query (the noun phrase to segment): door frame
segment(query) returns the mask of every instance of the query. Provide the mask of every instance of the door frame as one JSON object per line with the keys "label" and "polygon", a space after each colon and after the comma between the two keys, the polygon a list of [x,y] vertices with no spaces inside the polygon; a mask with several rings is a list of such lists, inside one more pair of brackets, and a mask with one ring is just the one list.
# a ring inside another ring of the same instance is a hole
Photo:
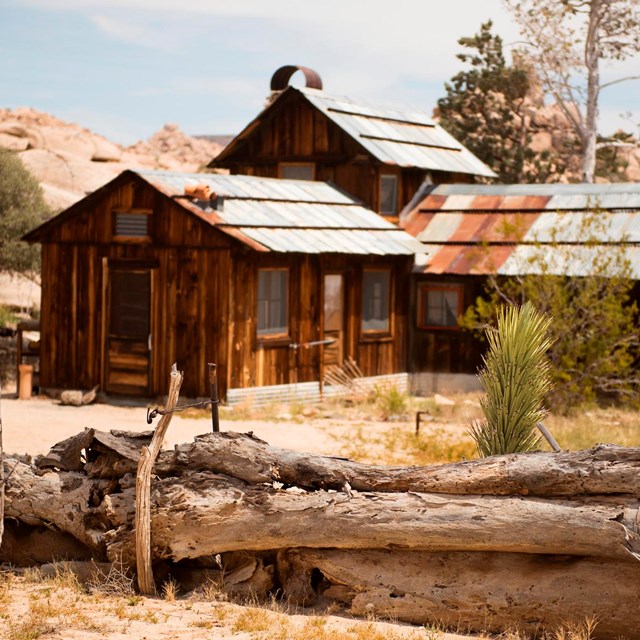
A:
{"label": "door frame", "polygon": [[110,272],[114,270],[148,271],[150,276],[149,307],[149,335],[148,339],[149,353],[148,382],[146,392],[148,394],[153,392],[153,375],[155,360],[155,352],[157,343],[156,328],[156,316],[154,312],[156,295],[158,266],[157,261],[121,260],[102,257],[102,285],[101,344],[100,387],[103,392],[107,393],[108,355],[110,308]]}
{"label": "door frame", "polygon": [[[322,272],[322,322],[321,326],[322,332],[322,340],[326,339],[325,328],[325,324],[326,318],[325,313],[326,291],[326,277],[333,275],[341,276],[342,282],[342,314],[341,343],[338,348],[342,353],[342,358],[344,361],[348,349],[347,345],[348,321],[347,271],[344,269],[328,269]],[[322,345],[320,361],[321,370],[320,371],[320,383],[323,384],[325,367],[325,353],[326,345]]]}

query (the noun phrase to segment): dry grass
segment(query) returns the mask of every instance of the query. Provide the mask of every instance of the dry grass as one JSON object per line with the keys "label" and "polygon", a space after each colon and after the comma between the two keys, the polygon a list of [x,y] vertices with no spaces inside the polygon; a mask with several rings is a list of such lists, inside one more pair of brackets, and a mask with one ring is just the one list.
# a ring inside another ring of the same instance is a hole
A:
{"label": "dry grass", "polygon": [[640,446],[640,412],[616,408],[592,408],[578,412],[571,416],[562,416],[550,415],[545,423],[563,449],[577,450],[590,448],[600,443],[612,443],[624,446],[636,447]]}
{"label": "dry grass", "polygon": [[94,576],[87,586],[89,592],[105,596],[111,596],[134,597],[135,593],[133,583],[133,579],[121,562],[119,563],[113,563],[106,574],[100,569],[95,572]]}

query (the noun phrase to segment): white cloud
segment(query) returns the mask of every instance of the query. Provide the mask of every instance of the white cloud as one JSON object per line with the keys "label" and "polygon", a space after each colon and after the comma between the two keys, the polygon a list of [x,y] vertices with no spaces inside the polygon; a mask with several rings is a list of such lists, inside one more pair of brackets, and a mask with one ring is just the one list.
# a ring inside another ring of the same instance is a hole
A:
{"label": "white cloud", "polygon": [[105,15],[99,14],[90,16],[91,22],[103,32],[108,35],[122,41],[146,47],[160,49],[167,51],[171,51],[176,48],[176,44],[164,31],[160,31],[134,22],[117,19]]}

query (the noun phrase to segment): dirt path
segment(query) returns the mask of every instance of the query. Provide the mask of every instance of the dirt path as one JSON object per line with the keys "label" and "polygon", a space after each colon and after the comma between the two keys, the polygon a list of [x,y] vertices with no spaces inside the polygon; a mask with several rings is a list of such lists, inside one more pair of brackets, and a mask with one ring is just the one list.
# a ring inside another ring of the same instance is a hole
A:
{"label": "dirt path", "polygon": [[[56,401],[45,398],[22,400],[3,398],[1,404],[3,427],[4,448],[7,453],[38,455],[47,453],[52,445],[87,428],[94,428],[107,431],[114,429],[127,430],[139,432],[154,428],[157,418],[151,427],[146,421],[146,407],[117,406],[104,404],[96,404],[80,407],[62,406]],[[255,435],[275,446],[329,455],[338,454],[338,446],[331,434],[350,428],[350,422],[327,424],[322,421],[307,420],[302,424],[294,421],[232,420],[226,421],[222,419],[220,429],[241,432],[253,431]],[[211,424],[207,417],[189,418],[176,414],[171,423],[165,443],[165,447],[190,441],[197,435],[210,432]],[[384,422],[377,427],[389,428]]]}

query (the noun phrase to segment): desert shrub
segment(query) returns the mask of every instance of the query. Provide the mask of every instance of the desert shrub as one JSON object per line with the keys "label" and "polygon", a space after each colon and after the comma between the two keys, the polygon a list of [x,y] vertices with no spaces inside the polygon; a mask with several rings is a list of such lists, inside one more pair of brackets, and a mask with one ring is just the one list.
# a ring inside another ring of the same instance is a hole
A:
{"label": "desert shrub", "polygon": [[490,346],[478,379],[487,394],[481,400],[485,421],[472,427],[470,432],[481,456],[486,456],[531,451],[537,449],[540,443],[537,425],[545,415],[543,401],[551,386],[550,367],[545,355],[552,343],[547,336],[550,319],[542,315],[528,302],[521,307],[511,306],[501,307],[498,312],[497,329],[489,328],[486,335]]}
{"label": "desert shrub", "polygon": [[[496,310],[504,303],[519,305],[529,300],[537,310],[553,318],[548,330],[552,343],[548,353],[554,385],[549,397],[549,405],[554,411],[565,413],[585,403],[607,400],[613,400],[634,405],[638,403],[640,388],[638,365],[640,361],[640,333],[637,329],[638,308],[632,297],[634,284],[630,262],[623,246],[603,245],[599,239],[609,234],[606,214],[595,209],[583,215],[567,214],[550,233],[550,242],[531,246],[527,263],[519,265],[519,272],[525,275],[488,278],[484,294],[466,312],[461,321],[462,327],[476,332],[481,339],[486,327],[495,326]],[[581,247],[564,244],[559,240],[574,236],[581,239]],[[518,230],[505,229],[505,236],[518,236]]]}
{"label": "desert shrub", "polygon": [[405,414],[407,410],[408,402],[407,394],[400,391],[395,385],[389,386],[381,386],[375,385],[371,397],[379,412],[382,419],[386,420],[393,416],[399,416]]}

